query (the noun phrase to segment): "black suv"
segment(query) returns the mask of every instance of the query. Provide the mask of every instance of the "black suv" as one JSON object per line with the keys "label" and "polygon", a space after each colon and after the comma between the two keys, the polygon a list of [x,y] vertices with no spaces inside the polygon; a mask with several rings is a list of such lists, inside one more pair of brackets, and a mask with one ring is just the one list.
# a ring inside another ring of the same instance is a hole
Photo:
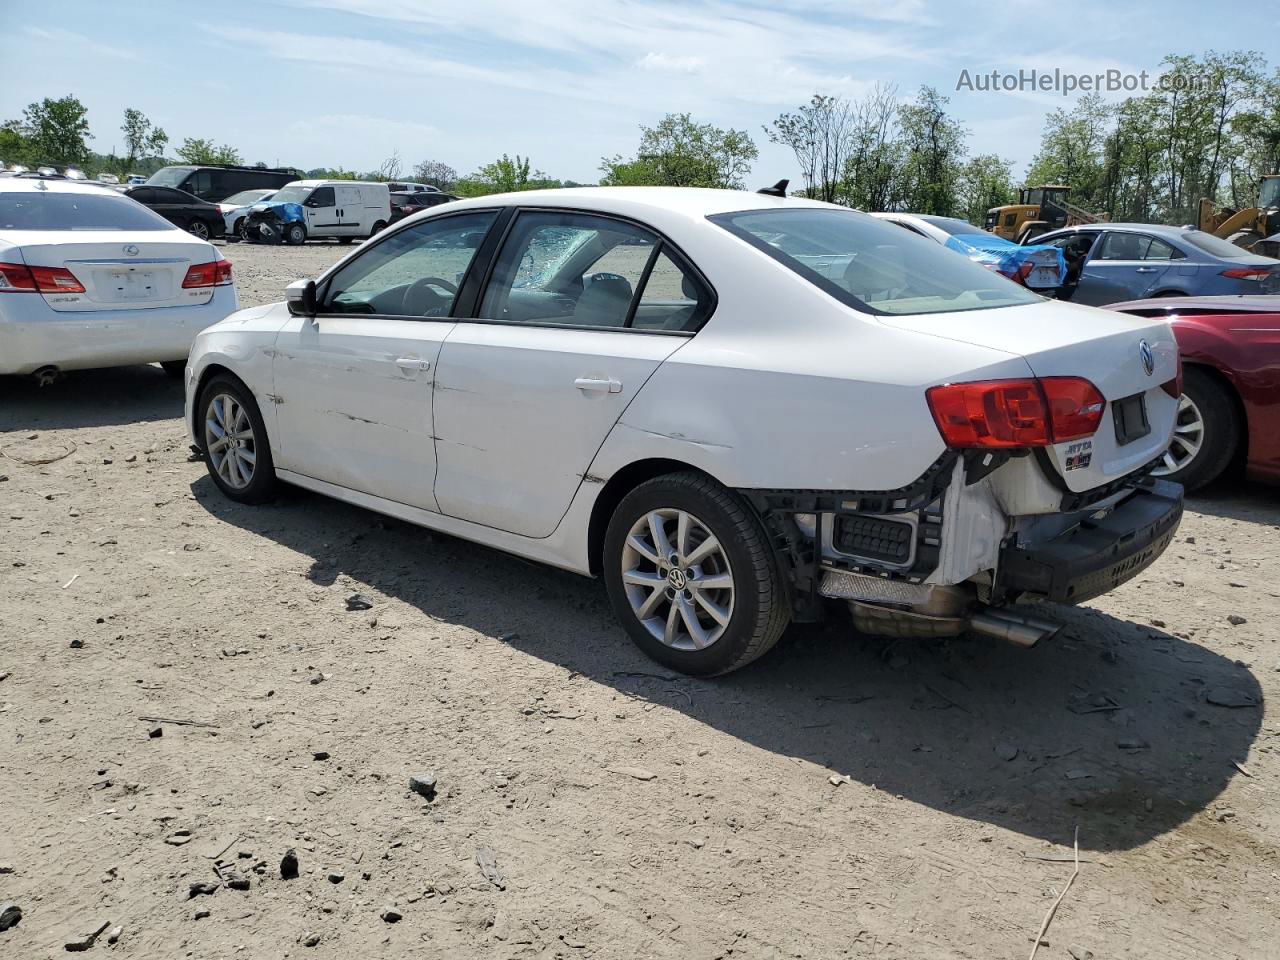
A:
{"label": "black suv", "polygon": [[390,197],[391,215],[387,225],[389,226],[424,209],[459,199],[455,196],[440,192],[391,192]]}

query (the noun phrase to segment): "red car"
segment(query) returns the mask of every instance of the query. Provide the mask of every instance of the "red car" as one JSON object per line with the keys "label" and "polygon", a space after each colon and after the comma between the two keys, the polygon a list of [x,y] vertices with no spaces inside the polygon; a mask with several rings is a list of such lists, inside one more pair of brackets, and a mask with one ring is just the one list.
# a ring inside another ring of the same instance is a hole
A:
{"label": "red car", "polygon": [[1157,473],[1184,484],[1190,490],[1206,485],[1239,461],[1250,479],[1280,484],[1280,295],[1163,298],[1116,303],[1108,308],[1146,317],[1166,316],[1173,325],[1184,367],[1184,389],[1173,440]]}

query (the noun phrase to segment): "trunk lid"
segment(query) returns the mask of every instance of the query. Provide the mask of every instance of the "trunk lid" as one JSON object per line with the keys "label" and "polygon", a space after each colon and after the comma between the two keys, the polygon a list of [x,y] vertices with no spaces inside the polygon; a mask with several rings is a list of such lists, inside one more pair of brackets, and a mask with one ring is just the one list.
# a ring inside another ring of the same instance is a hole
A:
{"label": "trunk lid", "polygon": [[1022,355],[1036,377],[1083,377],[1093,383],[1108,401],[1100,426],[1092,437],[1057,444],[1045,450],[1058,479],[1072,492],[1079,493],[1105,485],[1156,459],[1168,446],[1174,426],[1178,401],[1160,386],[1178,375],[1178,351],[1171,327],[1165,319],[1137,317],[1058,301],[1047,301],[1042,304],[955,313],[879,317],[887,325]]}
{"label": "trunk lid", "polygon": [[141,234],[134,231],[97,231],[76,235],[61,231],[12,233],[5,238],[17,242],[23,259],[28,266],[62,267],[70,271],[85,289],[83,293],[50,292],[41,294],[52,309],[59,312],[127,310],[206,304],[213,296],[213,287],[182,288],[189,266],[219,259],[214,246],[176,230]]}

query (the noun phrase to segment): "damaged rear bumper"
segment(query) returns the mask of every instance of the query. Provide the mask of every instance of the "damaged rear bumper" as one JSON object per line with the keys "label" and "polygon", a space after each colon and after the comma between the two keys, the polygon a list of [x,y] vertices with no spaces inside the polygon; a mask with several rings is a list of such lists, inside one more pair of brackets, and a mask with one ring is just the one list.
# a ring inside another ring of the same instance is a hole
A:
{"label": "damaged rear bumper", "polygon": [[1177,483],[1150,478],[1141,481],[1132,495],[1100,517],[1090,517],[1063,534],[1043,542],[1031,544],[1010,544],[1001,550],[993,594],[1010,597],[1029,596],[1067,604],[1081,603],[1110,591],[1150,566],[1168,548],[1183,514],[1183,488]]}

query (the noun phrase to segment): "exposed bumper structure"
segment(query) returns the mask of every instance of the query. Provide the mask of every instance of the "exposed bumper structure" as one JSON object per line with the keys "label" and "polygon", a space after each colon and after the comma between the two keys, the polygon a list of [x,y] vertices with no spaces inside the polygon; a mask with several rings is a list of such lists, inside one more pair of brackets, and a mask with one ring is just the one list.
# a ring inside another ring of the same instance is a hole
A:
{"label": "exposed bumper structure", "polygon": [[1032,545],[1002,549],[996,580],[996,594],[1029,595],[1051,601],[1070,604],[1080,603],[1110,591],[1150,566],[1167,548],[1180,523],[1183,510],[1183,490],[1179,484],[1155,479],[1143,480],[1134,494],[1098,519],[1088,519],[1058,537]]}

